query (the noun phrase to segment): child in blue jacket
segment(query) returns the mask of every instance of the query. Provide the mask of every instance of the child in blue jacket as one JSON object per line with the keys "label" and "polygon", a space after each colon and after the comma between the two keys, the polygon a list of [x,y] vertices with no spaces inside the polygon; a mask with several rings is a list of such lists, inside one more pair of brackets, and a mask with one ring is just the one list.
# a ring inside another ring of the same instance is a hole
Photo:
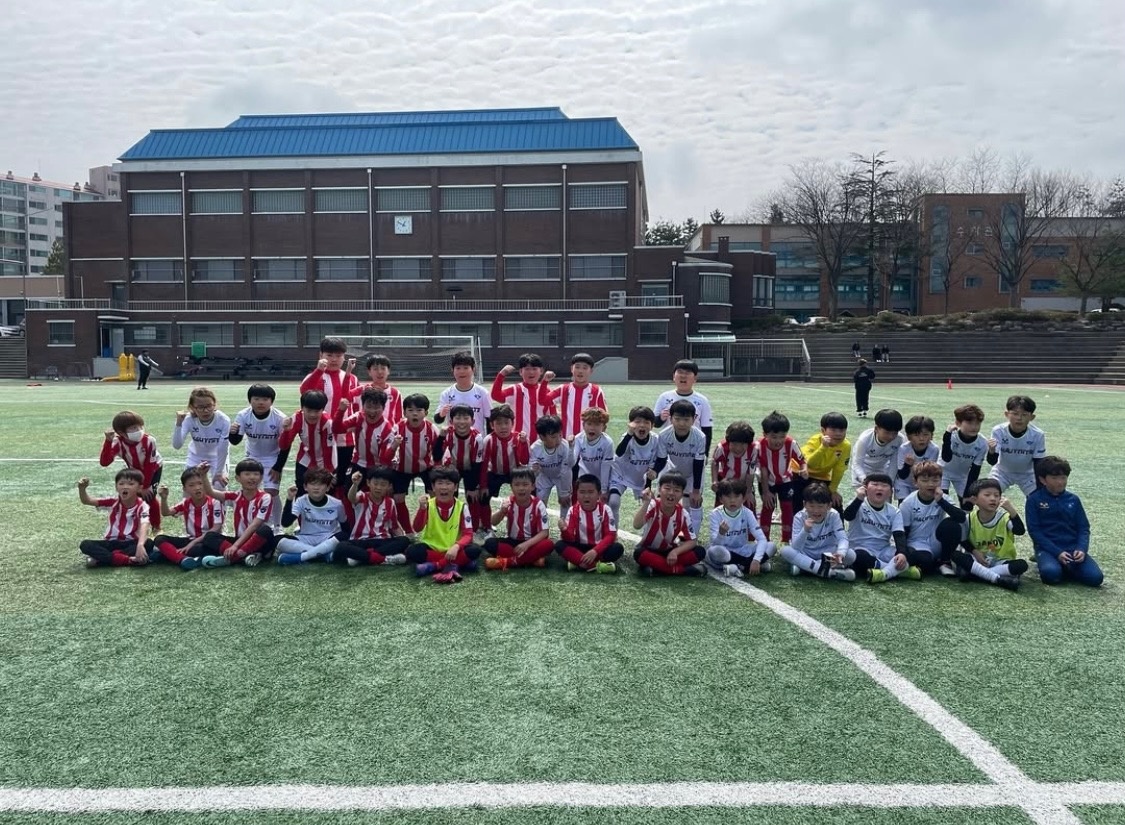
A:
{"label": "child in blue jacket", "polygon": [[1099,566],[1089,554],[1090,525],[1079,497],[1066,489],[1071,467],[1068,461],[1056,456],[1046,456],[1037,463],[1036,472],[1040,486],[1028,496],[1026,503],[1026,522],[1034,547],[1041,580],[1046,584],[1056,584],[1072,579],[1087,586],[1096,587],[1102,584],[1104,576]]}

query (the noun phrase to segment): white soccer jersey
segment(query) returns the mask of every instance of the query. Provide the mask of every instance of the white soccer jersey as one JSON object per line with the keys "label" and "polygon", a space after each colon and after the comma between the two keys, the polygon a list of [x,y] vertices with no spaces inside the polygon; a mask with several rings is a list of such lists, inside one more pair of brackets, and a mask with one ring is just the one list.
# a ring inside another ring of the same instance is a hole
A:
{"label": "white soccer jersey", "polygon": [[466,405],[473,409],[473,428],[482,433],[488,432],[487,420],[491,407],[491,398],[488,390],[475,382],[469,390],[461,390],[454,384],[444,390],[440,395],[438,405],[439,410],[447,406]]}
{"label": "white soccer jersey", "polygon": [[1033,424],[1021,435],[1017,437],[1012,435],[1008,423],[996,425],[992,430],[991,437],[996,440],[996,451],[999,455],[999,460],[994,469],[994,474],[998,471],[1006,474],[1011,477],[1034,475],[1034,460],[1047,456],[1044,432]]}
{"label": "white soccer jersey", "polygon": [[900,504],[900,509],[903,526],[907,533],[907,546],[913,549],[935,552],[941,547],[936,537],[936,530],[939,523],[948,516],[942,509],[939,503],[942,499],[936,498],[927,504],[918,498],[918,492],[914,491]]}
{"label": "white soccer jersey", "polygon": [[[736,514],[732,515],[723,507],[714,508],[709,517],[710,539],[711,546],[718,546],[734,549],[742,548],[751,544],[755,544],[755,557],[764,558],[767,551],[768,541],[754,513],[744,505]],[[725,523],[727,529],[725,534],[719,532]]]}
{"label": "white soccer jersey", "polygon": [[829,509],[823,521],[813,524],[811,528],[805,529],[805,520],[809,518],[807,511],[803,509],[793,517],[791,548],[819,561],[824,553],[845,553],[849,547],[849,540],[840,515],[835,509]]}
{"label": "white soccer jersey", "polygon": [[575,437],[572,447],[571,454],[572,463],[577,466],[579,475],[588,474],[597,476],[601,482],[601,488],[603,492],[608,491],[610,483],[610,475],[615,457],[613,441],[605,433],[601,433],[592,443],[588,440],[584,431]]}
{"label": "white soccer jersey", "polygon": [[849,543],[852,549],[864,549],[882,561],[889,561],[894,556],[894,545],[892,533],[904,530],[902,514],[896,506],[888,502],[877,510],[864,500],[855,519],[851,521],[847,529]]}
{"label": "white soccer jersey", "polygon": [[204,462],[209,462],[213,481],[219,475],[227,472],[227,459],[229,451],[229,443],[230,419],[224,412],[216,410],[208,423],[202,423],[197,417],[187,416],[181,424],[173,427],[172,444],[174,449],[181,449],[186,441],[190,440],[185,466],[189,468]]}
{"label": "white soccer jersey", "polygon": [[354,506],[355,520],[350,536],[352,540],[389,538],[393,536],[398,526],[397,508],[392,496],[386,496],[377,503],[373,502],[368,494],[362,491],[357,494]]}
{"label": "white soccer jersey", "polygon": [[938,445],[932,442],[926,447],[922,455],[918,455],[911,444],[907,441],[901,445],[896,455],[894,481],[894,493],[896,500],[902,500],[915,491],[916,486],[912,477],[908,475],[905,479],[899,477],[898,473],[906,465],[905,461],[908,456],[914,454],[915,463],[925,460],[934,461],[938,460],[940,453]]}
{"label": "white soccer jersey", "polygon": [[313,503],[307,494],[299,497],[292,505],[291,512],[299,520],[300,526],[295,538],[308,545],[315,546],[333,536],[346,521],[346,513],[342,502],[333,496],[327,496],[326,501],[319,505]]}
{"label": "white soccer jersey", "polygon": [[670,425],[657,432],[657,458],[667,458],[667,463],[661,474],[662,476],[670,472],[678,472],[687,478],[686,494],[694,491],[694,461],[706,461],[706,438],[698,427],[693,426],[685,438],[681,440]]}
{"label": "white soccer jersey", "polygon": [[549,518],[547,509],[543,501],[533,495],[525,506],[521,506],[517,501],[515,496],[510,496],[508,500],[509,508],[506,517],[506,536],[514,542],[522,542],[541,532],[549,527]]}
{"label": "white soccer jersey", "polygon": [[612,467],[610,486],[622,493],[627,489],[638,493],[646,487],[645,475],[655,462],[658,452],[658,445],[656,435],[651,432],[643,444],[633,437],[629,438],[624,454],[615,456]]}
{"label": "white soccer jersey", "polygon": [[209,497],[205,497],[204,501],[197,506],[190,498],[186,498],[172,507],[173,514],[183,516],[187,536],[194,539],[211,531],[221,531],[225,515],[222,500]]}
{"label": "white soccer jersey", "polygon": [[875,438],[875,428],[870,428],[862,433],[853,446],[851,457],[850,474],[855,487],[861,486],[866,476],[870,474],[883,473],[893,478],[895,458],[904,441],[901,433],[886,444],[882,444]]}
{"label": "white soccer jersey", "polygon": [[239,432],[244,440],[246,457],[258,460],[267,470],[273,467],[280,451],[279,439],[282,432],[285,415],[275,407],[271,407],[264,418],[257,417],[250,406],[236,413],[235,421],[239,426]]}
{"label": "white soccer jersey", "polygon": [[545,499],[552,487],[556,488],[560,496],[569,495],[572,479],[570,447],[564,439],[552,451],[545,448],[541,440],[531,445],[529,463],[536,471],[536,494]]}
{"label": "white soccer jersey", "polygon": [[149,524],[149,508],[147,503],[139,499],[130,507],[124,506],[120,498],[98,498],[96,502],[99,511],[108,513],[107,526],[103,539],[110,540],[137,540],[141,524]]}
{"label": "white soccer jersey", "polygon": [[988,450],[987,438],[980,434],[967,444],[956,430],[951,435],[949,441],[952,457],[948,462],[939,457],[939,463],[943,468],[943,486],[962,496],[966,493],[965,484],[973,466],[981,467],[986,457]]}
{"label": "white soccer jersey", "polygon": [[610,536],[616,537],[617,528],[611,509],[603,503],[597,502],[593,509],[588,511],[579,506],[572,506],[569,511],[566,523],[559,528],[564,541],[583,546],[593,546]]}
{"label": "white soccer jersey", "polygon": [[658,422],[663,421],[663,414],[676,401],[682,400],[691,402],[696,410],[695,427],[709,427],[713,425],[712,409],[709,400],[701,393],[694,391],[688,395],[681,395],[675,390],[669,390],[659,396],[654,407],[654,412]]}

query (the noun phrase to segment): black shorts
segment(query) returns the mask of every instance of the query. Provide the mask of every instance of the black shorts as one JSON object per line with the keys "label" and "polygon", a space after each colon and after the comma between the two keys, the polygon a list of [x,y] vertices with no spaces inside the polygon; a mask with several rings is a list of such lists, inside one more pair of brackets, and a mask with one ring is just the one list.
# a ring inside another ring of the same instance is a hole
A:
{"label": "black shorts", "polygon": [[507,483],[510,487],[511,481],[511,474],[490,473],[488,475],[488,493],[490,498],[494,498],[498,497],[502,486]]}
{"label": "black shorts", "polygon": [[433,489],[430,477],[430,471],[426,470],[417,474],[398,471],[394,471],[393,492],[396,495],[404,495],[410,490],[411,482],[415,479],[421,479],[426,493],[431,494]]}

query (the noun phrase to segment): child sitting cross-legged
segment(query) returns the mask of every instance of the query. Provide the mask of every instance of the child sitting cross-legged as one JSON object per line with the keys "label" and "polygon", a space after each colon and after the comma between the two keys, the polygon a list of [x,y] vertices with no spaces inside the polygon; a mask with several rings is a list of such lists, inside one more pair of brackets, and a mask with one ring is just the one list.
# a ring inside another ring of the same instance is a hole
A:
{"label": "child sitting cross-legged", "polygon": [[173,507],[169,507],[167,485],[160,485],[158,492],[162,514],[168,517],[183,515],[186,535],[182,537],[167,535],[157,535],[153,542],[161,558],[186,570],[196,569],[200,566],[202,557],[207,554],[203,541],[208,532],[221,533],[225,515],[222,502],[206,494],[203,474],[198,466],[184,470],[181,476],[183,499]]}
{"label": "child sitting cross-legged", "polygon": [[79,500],[83,504],[107,511],[108,517],[107,529],[102,539],[82,540],[79,550],[87,556],[87,567],[145,565],[149,560],[148,552],[152,546],[148,538],[149,526],[148,505],[141,498],[144,476],[140,470],[125,467],[115,475],[116,497],[91,498],[87,491],[90,480],[84,477],[78,481]]}
{"label": "child sitting cross-legged", "polygon": [[[410,543],[398,521],[396,504],[393,498],[394,471],[385,465],[366,468],[365,473],[354,472],[347,496],[354,509],[354,520],[349,539],[339,543],[333,554],[334,561],[352,566],[367,565],[400,565],[406,563],[405,552]],[[360,492],[360,485],[366,481],[366,492]]]}
{"label": "child sitting cross-legged", "polygon": [[544,567],[548,556],[554,548],[554,544],[549,538],[549,519],[546,506],[542,500],[533,494],[536,486],[535,472],[527,467],[516,467],[511,474],[512,495],[502,502],[498,510],[492,514],[491,520],[493,527],[506,520],[506,538],[489,537],[484,544],[484,550],[492,556],[485,561],[485,568],[492,570],[506,570],[518,567]]}
{"label": "child sitting cross-legged", "polygon": [[894,484],[889,474],[873,473],[866,476],[863,485],[856,490],[856,497],[844,511],[843,518],[850,523],[848,530],[849,545],[856,558],[849,565],[858,577],[865,577],[870,584],[881,583],[900,576],[915,580],[921,579],[921,570],[910,565],[906,553],[906,538],[901,512],[890,501]]}
{"label": "child sitting cross-legged", "polygon": [[297,497],[297,486],[290,486],[281,521],[284,528],[296,522],[300,524],[295,536],[279,538],[276,545],[277,556],[276,560],[279,565],[296,565],[320,559],[331,561],[333,552],[339,543],[336,533],[347,522],[343,502],[328,493],[335,485],[335,475],[324,468],[312,468],[304,475],[306,494]]}
{"label": "child sitting cross-legged", "polygon": [[790,574],[797,576],[802,572],[821,577],[854,582],[856,573],[849,566],[855,562],[855,554],[850,550],[848,537],[839,512],[833,508],[835,495],[826,482],[814,481],[807,485],[803,494],[804,508],[794,516],[792,527],[792,542],[781,547],[780,555],[790,566]]}
{"label": "child sitting cross-legged", "polygon": [[235,466],[235,478],[240,490],[216,493],[210,482],[211,470],[206,463],[201,465],[205,491],[208,496],[224,501],[234,501],[234,535],[225,535],[218,532],[207,532],[202,543],[207,553],[202,559],[202,566],[208,568],[224,567],[241,562],[249,567],[257,566],[264,559],[272,556],[275,540],[273,531],[269,523],[272,498],[268,491],[261,489],[264,472],[263,464],[254,459],[244,459]]}
{"label": "child sitting cross-legged", "polygon": [[956,541],[945,540],[948,550],[962,582],[976,578],[1009,590],[1017,590],[1020,584],[1020,577],[1028,568],[1027,561],[1018,558],[1014,537],[1025,534],[1026,530],[1017,510],[1001,492],[1001,483],[995,479],[985,478],[974,482],[969,489],[967,499],[975,504],[960,532],[961,548],[956,548]]}
{"label": "child sitting cross-legged", "polygon": [[555,550],[567,563],[567,569],[610,574],[617,572],[617,561],[623,554],[624,548],[617,540],[616,524],[612,511],[602,499],[602,486],[600,476],[590,473],[580,474],[574,486],[574,493],[577,503],[570,508],[565,522],[560,525],[561,539],[555,546]]}
{"label": "child sitting cross-legged", "polygon": [[707,550],[707,564],[728,576],[741,577],[746,573],[756,575],[770,571],[770,560],[777,548],[767,540],[752,510],[745,506],[747,486],[745,480],[719,481],[715,491],[723,505],[712,510],[709,520],[711,543]]}
{"label": "child sitting cross-legged", "polygon": [[633,527],[642,531],[642,537],[635,548],[634,557],[642,574],[650,576],[655,574],[697,576],[707,575],[702,560],[704,553],[692,536],[689,518],[680,501],[687,486],[687,479],[679,473],[667,473],[659,480],[658,495],[655,499],[650,489],[645,489],[640,506],[634,516]]}
{"label": "child sitting cross-legged", "polygon": [[461,475],[455,468],[446,466],[434,467],[430,474],[434,497],[421,496],[413,524],[416,540],[406,551],[408,562],[415,564],[415,572],[419,577],[429,575],[438,583],[453,583],[462,581],[461,573],[475,571],[482,548],[474,543],[471,519],[466,504],[456,496]]}

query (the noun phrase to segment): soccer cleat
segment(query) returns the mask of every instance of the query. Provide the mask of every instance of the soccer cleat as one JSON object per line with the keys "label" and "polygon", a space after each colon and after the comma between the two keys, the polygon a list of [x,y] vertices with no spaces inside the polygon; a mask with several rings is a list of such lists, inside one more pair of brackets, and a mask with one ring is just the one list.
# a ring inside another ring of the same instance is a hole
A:
{"label": "soccer cleat", "polygon": [[463,577],[457,566],[453,565],[449,570],[452,579],[452,583],[459,583],[463,581]]}
{"label": "soccer cleat", "polygon": [[648,566],[644,566],[639,568],[638,572],[641,576],[650,578],[654,576],[654,571],[652,567]]}
{"label": "soccer cleat", "polygon": [[426,562],[415,565],[415,576],[422,577],[431,575],[438,571],[438,568],[436,564],[429,562]]}
{"label": "soccer cleat", "polygon": [[951,577],[956,576],[957,572],[953,565],[949,563],[942,563],[939,567],[939,572],[942,576]]}
{"label": "soccer cleat", "polygon": [[202,566],[208,568],[217,568],[230,566],[230,562],[224,555],[211,555],[203,557],[201,564]]}
{"label": "soccer cleat", "polygon": [[789,570],[791,576],[800,576],[802,572],[801,568],[795,564],[791,564]]}
{"label": "soccer cleat", "polygon": [[568,572],[573,572],[581,569],[579,565],[568,561],[567,564],[567,568]]}
{"label": "soccer cleat", "polygon": [[[477,572],[479,568],[478,560],[474,559],[467,564],[463,567],[464,572]],[[458,568],[454,568],[455,570]]]}
{"label": "soccer cleat", "polygon": [[1016,559],[1008,562],[1008,566],[1009,574],[1014,577],[1017,577],[1026,573],[1028,569],[1028,565],[1027,561],[1020,559]]}
{"label": "soccer cleat", "polygon": [[179,565],[182,570],[193,570],[198,568],[202,565],[200,559],[192,556],[185,556],[181,561]]}
{"label": "soccer cleat", "polygon": [[163,555],[159,549],[155,547],[152,550],[148,551],[149,563],[157,563],[163,561]]}
{"label": "soccer cleat", "polygon": [[765,560],[760,563],[760,571],[762,574],[771,572],[772,568],[772,564],[769,560]]}
{"label": "soccer cleat", "polygon": [[722,573],[728,577],[743,578],[744,574],[742,570],[738,565],[732,564],[727,564],[722,567]]}
{"label": "soccer cleat", "polygon": [[494,570],[505,571],[515,566],[512,559],[500,557],[491,557],[485,560],[485,568],[488,570]]}
{"label": "soccer cleat", "polygon": [[598,562],[595,567],[596,572],[600,574],[613,574],[617,572],[618,568],[615,562]]}
{"label": "soccer cleat", "polygon": [[245,557],[244,562],[245,566],[250,567],[255,567],[259,565],[262,559],[261,553],[251,553]]}
{"label": "soccer cleat", "polygon": [[547,561],[546,557],[541,557],[536,559],[532,566],[539,568],[545,568],[547,565]]}
{"label": "soccer cleat", "polygon": [[[276,559],[276,564],[286,566],[300,564],[301,562],[301,553],[280,553]],[[249,556],[246,560],[249,561]]]}
{"label": "soccer cleat", "polygon": [[827,559],[823,559],[818,562],[817,568],[815,572],[818,577],[827,578],[832,569],[831,565]]}
{"label": "soccer cleat", "polygon": [[322,557],[323,561],[330,564],[334,562],[335,555],[335,551],[330,551]]}
{"label": "soccer cleat", "polygon": [[683,569],[682,574],[689,577],[707,577],[707,568],[705,564],[701,562],[689,565],[686,565]]}
{"label": "soccer cleat", "polygon": [[854,570],[847,568],[834,568],[829,571],[828,578],[841,581],[854,582],[856,579],[856,575]]}
{"label": "soccer cleat", "polygon": [[1017,576],[1002,575],[997,578],[995,584],[1000,587],[1007,590],[1016,591],[1020,588],[1021,579]]}
{"label": "soccer cleat", "polygon": [[922,580],[922,573],[919,567],[911,565],[901,572],[901,577],[912,580]]}
{"label": "soccer cleat", "polygon": [[95,568],[99,566],[97,560],[92,557],[87,557],[85,565],[88,568]]}
{"label": "soccer cleat", "polygon": [[487,531],[481,530],[477,530],[473,535],[473,543],[479,546],[484,544],[488,537]]}
{"label": "soccer cleat", "polygon": [[886,581],[886,575],[884,571],[878,568],[874,568],[868,571],[867,578],[868,583],[874,584],[878,583],[882,583]]}
{"label": "soccer cleat", "polygon": [[356,559],[352,558],[347,558],[346,561],[347,566],[352,567],[359,566],[360,562]]}
{"label": "soccer cleat", "polygon": [[384,564],[395,566],[406,564],[407,560],[404,554],[399,553],[386,556],[384,559]]}
{"label": "soccer cleat", "polygon": [[974,560],[970,554],[962,551],[953,553],[952,559],[957,569],[957,574],[960,581],[965,582],[970,581],[973,577],[971,572]]}
{"label": "soccer cleat", "polygon": [[439,572],[433,574],[432,579],[435,583],[442,584],[450,584],[454,582],[454,570],[447,570]]}

